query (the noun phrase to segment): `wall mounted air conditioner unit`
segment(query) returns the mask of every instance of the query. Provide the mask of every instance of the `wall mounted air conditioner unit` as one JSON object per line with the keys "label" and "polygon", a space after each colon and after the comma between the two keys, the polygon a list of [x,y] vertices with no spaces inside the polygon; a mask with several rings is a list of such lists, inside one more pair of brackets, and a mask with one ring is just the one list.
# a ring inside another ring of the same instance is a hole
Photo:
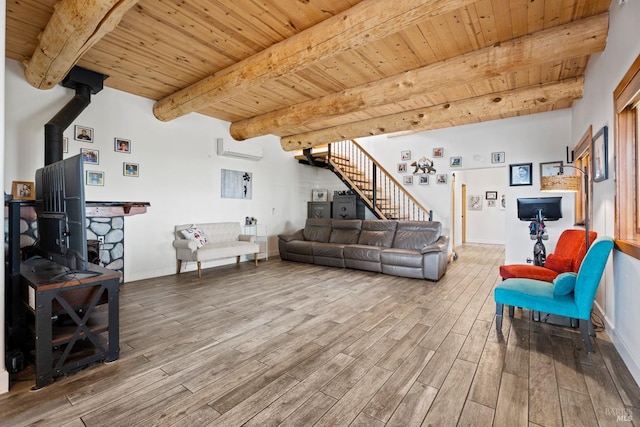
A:
{"label": "wall mounted air conditioner unit", "polygon": [[217,138],[217,153],[219,156],[223,156],[254,160],[260,160],[263,156],[263,150],[261,146],[248,142],[227,141],[222,138]]}

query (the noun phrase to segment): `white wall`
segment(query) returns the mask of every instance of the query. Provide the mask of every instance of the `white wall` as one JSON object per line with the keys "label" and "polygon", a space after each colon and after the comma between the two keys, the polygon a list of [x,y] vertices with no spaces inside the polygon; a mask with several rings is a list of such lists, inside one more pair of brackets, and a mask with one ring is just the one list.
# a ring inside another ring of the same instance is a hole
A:
{"label": "white wall", "polygon": [[[449,185],[405,186],[409,191],[428,208],[434,209],[434,220],[441,221],[446,233],[451,235],[451,174],[456,171],[456,202],[455,235],[456,245],[461,243],[461,184],[467,184],[467,194],[479,193],[484,196],[485,191],[497,191],[506,194],[507,205],[505,212],[498,209],[490,210],[485,206],[481,213],[467,211],[467,236],[469,241],[505,244],[506,263],[524,263],[528,257],[532,257],[533,242],[529,238],[528,223],[517,220],[516,201],[518,197],[554,196],[559,194],[540,193],[540,162],[566,161],[566,146],[571,144],[571,113],[569,109],[537,114],[394,137],[378,136],[358,140],[388,171],[396,171],[402,150],[411,150],[413,160],[424,155],[431,159],[434,147],[444,147],[444,156],[433,160],[438,173],[449,174]],[[545,244],[548,253],[552,252],[561,230],[573,228],[574,194],[563,194],[563,220],[546,223],[549,237]],[[509,186],[508,165],[518,163],[533,163],[533,186]],[[506,159],[504,164],[491,164],[491,152],[505,152]],[[451,156],[462,156],[462,167],[450,167]],[[402,175],[396,173],[396,179],[402,183]]]}
{"label": "white wall", "polygon": [[[221,157],[216,154],[215,138],[230,138],[227,123],[198,114],[191,114],[167,123],[158,121],[152,114],[153,101],[107,88],[92,97],[92,102],[63,134],[69,138],[69,151],[65,157],[79,153],[81,147],[99,150],[99,165],[85,165],[85,169],[105,172],[105,186],[86,186],[86,199],[95,201],[110,200],[151,202],[147,214],[127,217],[125,221],[125,280],[130,281],[175,273],[175,251],[172,246],[174,225],[183,223],[221,221],[244,221],[245,216],[253,216],[266,225],[271,236],[303,227],[306,216],[306,203],[310,198],[312,188],[344,189],[344,185],[329,171],[297,164],[292,154],[282,151],[278,138],[271,136],[257,138],[249,143],[263,145],[264,159],[257,161]],[[8,60],[6,70],[6,104],[11,106],[6,112],[4,189],[9,192],[12,180],[33,181],[35,170],[44,165],[44,125],[73,97],[73,91],[59,86],[47,91],[36,90],[24,80],[22,64]],[[221,169],[248,171],[253,174],[253,200],[225,199],[220,197]],[[79,142],[73,139],[73,124],[94,128],[94,143]],[[114,152],[114,137],[131,139],[131,154]],[[125,177],[122,172],[123,162],[139,163],[140,178]],[[271,244],[270,252],[277,255],[277,245]]]}
{"label": "white wall", "polygon": [[[4,325],[5,313],[5,289],[4,250],[0,267],[0,272],[2,279],[0,287],[0,324],[2,327],[0,330],[0,362],[0,394],[8,391],[9,387],[9,375],[5,366],[5,329]],[[4,135],[5,117],[5,103],[0,104],[0,135]],[[5,74],[4,66],[0,71],[0,99],[4,99]],[[6,8],[3,7],[0,11],[0,28],[5,28]],[[0,141],[0,165],[4,165],[4,152],[2,149],[4,145],[4,137]],[[0,47],[5,51],[5,32],[0,33]],[[4,189],[4,174],[0,175],[0,184]]]}
{"label": "white wall", "polygon": [[[456,180],[459,185],[465,184],[467,197],[467,212],[462,212],[458,206],[459,213],[455,216],[459,218],[464,214],[466,222],[466,242],[473,243],[496,244],[505,244],[506,237],[505,228],[505,214],[506,210],[501,208],[500,197],[505,194],[507,184],[505,182],[506,166],[490,168],[462,170],[456,176]],[[469,200],[471,196],[480,196],[482,210],[471,210]],[[490,206],[486,198],[486,191],[496,191],[499,199],[494,201],[494,206]],[[456,236],[457,240],[461,241],[462,236]],[[462,199],[461,191],[457,199]]]}
{"label": "white wall", "polygon": [[[615,212],[614,204],[615,196],[615,165],[613,91],[640,52],[640,1],[628,1],[620,6],[615,0],[610,6],[610,21],[606,49],[602,53],[592,55],[585,74],[585,86],[582,100],[575,102],[572,111],[572,144],[577,143],[589,125],[592,125],[594,134],[603,126],[608,125],[609,151],[608,160],[609,180],[593,184],[593,211],[592,228],[601,235],[614,236]],[[619,252],[615,251],[611,262],[608,266],[596,299],[596,305],[604,315],[608,332],[616,346],[638,383],[640,383],[640,333],[637,327],[640,323],[640,295],[637,278],[640,277],[640,261]]]}

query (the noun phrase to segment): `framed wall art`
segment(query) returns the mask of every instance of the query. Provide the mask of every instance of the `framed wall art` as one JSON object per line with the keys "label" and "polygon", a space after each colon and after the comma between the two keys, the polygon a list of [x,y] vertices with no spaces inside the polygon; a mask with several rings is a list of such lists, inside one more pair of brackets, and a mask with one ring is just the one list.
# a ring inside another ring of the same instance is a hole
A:
{"label": "framed wall art", "polygon": [[608,179],[608,127],[604,126],[593,136],[591,149],[592,155],[592,172],[594,182],[600,182]]}
{"label": "framed wall art", "polygon": [[221,170],[221,198],[248,199],[252,199],[252,186],[253,174],[250,172],[222,169]]}
{"label": "framed wall art", "polygon": [[429,183],[429,175],[427,174],[420,174],[416,176],[418,176],[420,186],[421,185],[428,185]]}
{"label": "framed wall art", "polygon": [[446,184],[447,182],[447,175],[445,174],[437,174],[436,177],[436,183],[439,184]]}
{"label": "framed wall art", "polygon": [[477,211],[482,210],[482,202],[481,195],[469,195],[468,210],[475,210]]}
{"label": "framed wall art", "polygon": [[460,156],[450,157],[450,166],[453,167],[461,167],[462,165],[462,157]]}
{"label": "framed wall art", "polygon": [[413,175],[407,175],[403,177],[403,183],[406,185],[412,185],[413,183]]}
{"label": "framed wall art", "polygon": [[521,163],[519,164],[510,164],[509,167],[510,186],[519,186],[532,185],[532,163]]}
{"label": "framed wall art", "polygon": [[500,163],[504,163],[505,161],[505,152],[495,152],[491,153],[491,162],[494,164]]}
{"label": "framed wall art", "polygon": [[125,153],[131,153],[131,141],[126,139],[118,138],[114,138],[114,149],[116,152]]}
{"label": "framed wall art", "polygon": [[401,160],[405,161],[411,159],[411,151],[409,150],[404,150],[406,151],[401,151]]}
{"label": "framed wall art", "polygon": [[327,202],[328,200],[328,190],[326,189],[312,189],[312,202]]}
{"label": "framed wall art", "polygon": [[87,127],[83,126],[75,125],[74,130],[74,139],[80,141],[93,143],[94,139],[94,132],[92,128]]}
{"label": "framed wall art", "polygon": [[406,173],[407,171],[407,164],[405,163],[398,163],[397,166],[397,172],[400,173]]}
{"label": "framed wall art", "polygon": [[35,200],[35,191],[34,182],[16,181],[12,181],[12,198],[19,200]]}
{"label": "framed wall art", "polygon": [[123,175],[125,176],[134,177],[138,177],[139,175],[139,164],[135,163],[131,163],[125,162],[123,164]]}
{"label": "framed wall art", "polygon": [[498,192],[496,191],[486,191],[485,194],[485,199],[488,200],[497,200],[498,196]]}
{"label": "framed wall art", "polygon": [[97,150],[82,148],[81,151],[83,162],[86,164],[95,164],[95,165],[99,164],[99,151]]}
{"label": "framed wall art", "polygon": [[86,173],[86,185],[95,186],[103,186],[104,184],[104,172],[102,171],[95,171],[87,170]]}
{"label": "framed wall art", "polygon": [[433,157],[436,158],[442,158],[443,156],[444,148],[442,147],[435,147],[437,148],[433,148]]}

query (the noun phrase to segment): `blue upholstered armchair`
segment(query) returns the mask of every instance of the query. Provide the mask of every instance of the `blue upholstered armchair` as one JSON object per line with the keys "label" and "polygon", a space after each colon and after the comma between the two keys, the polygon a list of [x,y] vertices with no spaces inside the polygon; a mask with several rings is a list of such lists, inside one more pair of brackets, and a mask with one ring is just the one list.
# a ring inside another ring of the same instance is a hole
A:
{"label": "blue upholstered armchair", "polygon": [[494,298],[496,302],[496,330],[501,330],[502,325],[503,305],[509,305],[509,316],[513,317],[514,307],[520,307],[566,317],[578,319],[582,338],[588,352],[594,352],[593,347],[589,339],[589,335],[595,336],[591,322],[591,310],[596,293],[610,253],[613,247],[613,240],[609,237],[600,237],[592,244],[587,253],[577,274],[573,273],[563,273],[557,276],[552,283],[543,281],[523,278],[510,278],[500,283],[494,290]]}

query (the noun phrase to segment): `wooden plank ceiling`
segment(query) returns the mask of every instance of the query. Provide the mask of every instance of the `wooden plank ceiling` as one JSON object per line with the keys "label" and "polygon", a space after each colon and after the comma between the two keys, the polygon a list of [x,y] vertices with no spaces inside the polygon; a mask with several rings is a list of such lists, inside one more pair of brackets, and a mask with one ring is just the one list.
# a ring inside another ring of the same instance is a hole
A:
{"label": "wooden plank ceiling", "polygon": [[53,86],[73,64],[110,76],[104,85],[155,100],[154,115],[164,122],[194,111],[232,123],[229,131],[238,141],[265,134],[279,135],[284,150],[295,150],[345,139],[403,131],[426,130],[566,108],[582,95],[582,77],[590,55],[605,48],[610,0],[174,0],[62,0],[58,6],[55,0],[7,0],[6,57],[25,62],[27,80],[41,88],[31,74]]}

